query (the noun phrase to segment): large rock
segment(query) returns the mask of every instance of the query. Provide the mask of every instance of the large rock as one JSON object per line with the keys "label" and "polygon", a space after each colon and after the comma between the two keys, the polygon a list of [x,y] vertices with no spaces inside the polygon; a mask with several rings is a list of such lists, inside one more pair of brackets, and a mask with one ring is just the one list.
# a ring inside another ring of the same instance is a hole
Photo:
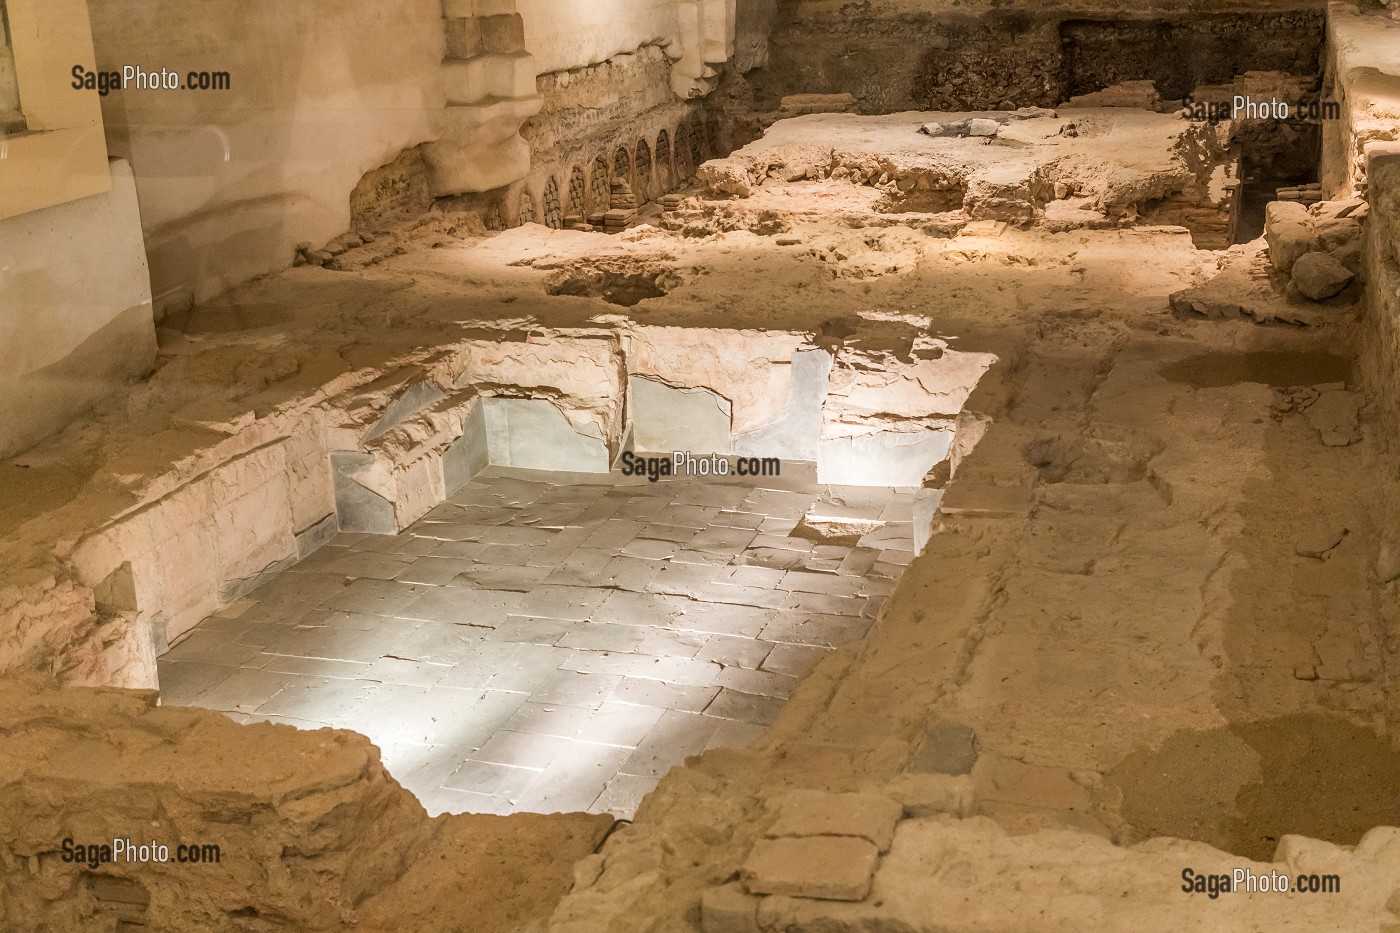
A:
{"label": "large rock", "polygon": [[866,839],[847,836],[817,836],[800,838],[763,839],[754,847],[741,872],[741,878],[750,892],[757,894],[775,894],[843,901],[860,901],[868,895],[879,856],[876,845]]}
{"label": "large rock", "polygon": [[1354,280],[1355,274],[1330,254],[1323,252],[1310,252],[1297,259],[1292,268],[1292,283],[1299,293],[1312,300],[1324,300],[1340,293]]}
{"label": "large rock", "polygon": [[1309,223],[1291,220],[1284,220],[1274,224],[1266,229],[1270,260],[1274,267],[1281,272],[1290,273],[1298,260],[1303,256],[1321,249],[1320,241]]}

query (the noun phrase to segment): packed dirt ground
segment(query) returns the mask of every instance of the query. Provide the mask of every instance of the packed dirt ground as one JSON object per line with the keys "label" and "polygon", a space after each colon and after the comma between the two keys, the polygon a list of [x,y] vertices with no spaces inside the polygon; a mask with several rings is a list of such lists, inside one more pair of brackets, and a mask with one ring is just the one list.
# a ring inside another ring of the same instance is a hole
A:
{"label": "packed dirt ground", "polygon": [[[464,337],[658,327],[799,331],[835,352],[877,337],[897,357],[925,336],[998,358],[964,408],[952,473],[927,551],[914,560],[869,636],[830,655],[802,682],[768,733],[746,748],[712,752],[671,773],[601,851],[581,862],[549,930],[895,929],[974,898],[1008,930],[1185,929],[1248,916],[1271,929],[1373,929],[1400,907],[1391,893],[1399,845],[1389,834],[1351,851],[1373,827],[1400,824],[1400,756],[1388,736],[1395,709],[1386,643],[1372,592],[1381,541],[1373,495],[1382,482],[1363,388],[1356,377],[1358,289],[1319,304],[1288,292],[1258,243],[1200,251],[1184,227],[1144,225],[1134,212],[1098,212],[1092,224],[1015,227],[993,218],[950,228],[921,216],[879,210],[866,178],[769,179],[753,203],[694,189],[677,209],[617,236],[527,226],[485,237],[465,217],[349,273],[307,266],[262,280],[162,325],[161,365],[150,381],[5,467],[4,516],[11,554],[40,553],[59,527],[112,496],[111,464],[170,456],[146,444],[194,410],[238,415],[348,382]],[[875,898],[847,907],[767,883],[746,858],[798,790],[872,795],[901,803],[903,816],[874,880]],[[1280,863],[1342,866],[1344,896],[1330,901],[1182,899],[1180,868],[1271,862],[1288,835]],[[1221,276],[1251,285],[1250,314],[1212,319],[1169,299]],[[461,911],[517,882],[553,902],[561,885],[521,875],[462,894]],[[257,741],[298,749],[300,733],[261,725]],[[1013,862],[1027,873],[1015,894],[995,886]],[[962,911],[946,929],[979,929],[990,914]],[[730,884],[741,871],[762,902]],[[178,712],[203,729],[215,713]],[[1051,880],[1068,872],[1081,879],[1059,890]]]}

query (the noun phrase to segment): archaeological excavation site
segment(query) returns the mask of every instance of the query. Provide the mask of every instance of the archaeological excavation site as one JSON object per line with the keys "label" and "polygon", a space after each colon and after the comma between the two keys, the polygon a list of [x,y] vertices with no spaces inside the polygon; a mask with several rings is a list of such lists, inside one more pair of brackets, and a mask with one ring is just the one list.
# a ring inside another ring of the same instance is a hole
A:
{"label": "archaeological excavation site", "polygon": [[1400,0],[0,0],[0,604],[0,933],[1400,933]]}

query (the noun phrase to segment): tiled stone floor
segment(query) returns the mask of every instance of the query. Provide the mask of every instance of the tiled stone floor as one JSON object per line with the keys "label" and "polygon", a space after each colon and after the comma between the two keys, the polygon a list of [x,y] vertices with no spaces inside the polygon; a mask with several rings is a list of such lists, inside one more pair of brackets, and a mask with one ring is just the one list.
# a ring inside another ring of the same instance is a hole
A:
{"label": "tiled stone floor", "polygon": [[[163,703],[223,710],[241,721],[271,721],[306,728],[333,726],[364,732],[382,749],[387,767],[432,813],[594,810],[627,816],[667,770],[707,748],[744,743],[759,735],[821,652],[864,636],[911,554],[912,491],[818,486],[806,465],[791,464],[776,479],[672,479],[656,483],[610,476],[489,469],[401,536],[339,535],[327,546],[196,628],[159,660]],[[808,514],[817,518],[887,523],[848,547],[791,534]]]}

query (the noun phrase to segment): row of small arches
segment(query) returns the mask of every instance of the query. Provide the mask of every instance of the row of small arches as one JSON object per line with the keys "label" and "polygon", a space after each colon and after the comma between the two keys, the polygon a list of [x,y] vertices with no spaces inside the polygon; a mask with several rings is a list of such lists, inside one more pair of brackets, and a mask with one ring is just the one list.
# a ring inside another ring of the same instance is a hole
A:
{"label": "row of small arches", "polygon": [[713,150],[714,127],[696,116],[678,124],[673,135],[663,128],[653,144],[642,138],[632,147],[619,146],[609,158],[601,154],[586,167],[576,165],[569,170],[567,188],[561,188],[559,176],[551,176],[545,183],[540,204],[528,186],[520,191],[517,223],[538,222],[555,229],[562,229],[570,218],[584,220],[609,211],[612,182],[620,178],[631,186],[637,202],[641,204],[667,193],[694,174],[695,169]]}

